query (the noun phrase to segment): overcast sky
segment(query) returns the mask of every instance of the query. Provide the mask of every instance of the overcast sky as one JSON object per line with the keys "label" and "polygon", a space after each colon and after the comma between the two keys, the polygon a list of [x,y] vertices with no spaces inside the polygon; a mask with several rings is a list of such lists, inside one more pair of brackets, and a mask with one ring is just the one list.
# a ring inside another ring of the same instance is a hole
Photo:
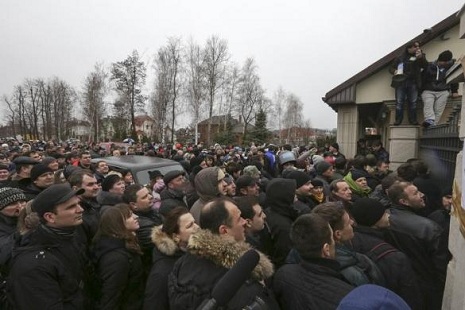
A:
{"label": "overcast sky", "polygon": [[[321,100],[325,93],[428,28],[436,24],[461,8],[464,0],[338,0],[334,1],[218,0],[154,0],[138,1],[104,0],[1,0],[0,7],[0,95],[12,93],[14,86],[22,83],[25,78],[47,78],[56,76],[68,82],[77,89],[81,88],[84,79],[98,61],[107,65],[124,59],[136,48],[152,71],[153,56],[160,46],[164,45],[170,36],[179,36],[185,41],[191,37],[202,46],[209,36],[215,34],[228,42],[231,59],[241,66],[247,57],[254,57],[258,66],[258,71],[269,98],[280,86],[299,97],[304,105],[304,118],[310,120],[313,127],[331,129],[336,127],[336,113]],[[188,125],[178,122],[177,127]]]}

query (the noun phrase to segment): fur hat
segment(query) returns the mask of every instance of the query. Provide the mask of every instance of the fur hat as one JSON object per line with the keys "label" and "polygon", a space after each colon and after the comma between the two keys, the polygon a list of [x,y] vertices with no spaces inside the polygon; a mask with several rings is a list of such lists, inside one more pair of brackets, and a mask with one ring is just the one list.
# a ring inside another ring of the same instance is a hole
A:
{"label": "fur hat", "polygon": [[317,164],[316,163],[315,170],[317,175],[321,175],[329,169],[332,165],[329,163],[325,161],[322,161]]}
{"label": "fur hat", "polygon": [[103,192],[104,191],[108,191],[118,182],[122,179],[119,175],[115,174],[111,174],[107,176],[106,176],[102,182],[101,184]]}
{"label": "fur hat", "polygon": [[37,180],[40,176],[46,173],[53,173],[53,170],[46,165],[41,163],[33,166],[33,167],[31,170],[30,177],[32,181],[33,181]]}
{"label": "fur hat", "polygon": [[354,219],[359,225],[371,227],[372,226],[381,219],[385,212],[385,207],[377,200],[369,198],[358,198],[353,204],[351,208],[351,213]]}
{"label": "fur hat", "polygon": [[9,205],[18,201],[26,201],[26,197],[25,195],[20,189],[8,187],[3,187],[5,188],[0,188],[0,211]]}
{"label": "fur hat", "polygon": [[285,178],[290,179],[294,179],[296,182],[296,187],[297,189],[306,184],[309,182],[310,182],[311,178],[307,173],[297,170],[293,170],[287,174]]}

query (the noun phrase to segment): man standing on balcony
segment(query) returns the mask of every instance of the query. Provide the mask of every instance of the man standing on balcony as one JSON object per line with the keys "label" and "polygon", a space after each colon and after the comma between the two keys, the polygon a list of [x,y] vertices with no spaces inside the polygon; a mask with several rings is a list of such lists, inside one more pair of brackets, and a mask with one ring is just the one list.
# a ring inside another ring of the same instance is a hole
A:
{"label": "man standing on balcony", "polygon": [[420,45],[418,41],[411,41],[406,45],[403,54],[395,59],[390,68],[390,72],[394,74],[391,85],[395,89],[396,107],[396,116],[394,125],[397,126],[402,123],[403,115],[403,105],[407,99],[408,104],[408,117],[410,125],[418,125],[416,113],[416,105],[418,97],[418,91],[421,81],[421,69],[423,69],[427,66],[427,62],[425,56],[420,48]]}
{"label": "man standing on balcony", "polygon": [[454,63],[452,52],[446,50],[439,54],[437,61],[428,63],[428,65],[423,73],[423,91],[421,95],[424,105],[424,121],[421,125],[426,128],[438,124],[445,108],[449,94],[449,90],[452,94],[452,97],[458,97],[458,84],[452,84],[448,85],[446,81],[446,73],[448,70]]}

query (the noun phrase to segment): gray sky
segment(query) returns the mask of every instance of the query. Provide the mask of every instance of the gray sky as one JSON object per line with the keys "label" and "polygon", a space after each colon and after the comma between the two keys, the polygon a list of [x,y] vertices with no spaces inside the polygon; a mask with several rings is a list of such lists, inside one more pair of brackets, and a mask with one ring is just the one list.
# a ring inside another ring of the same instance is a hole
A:
{"label": "gray sky", "polygon": [[[460,9],[463,4],[463,0],[339,0],[333,1],[221,0],[134,0],[130,1],[112,0],[2,0],[0,4],[0,95],[12,93],[14,86],[22,83],[25,78],[46,78],[57,76],[79,89],[96,62],[110,63],[123,60],[136,48],[151,71],[153,56],[160,46],[164,45],[170,36],[180,36],[185,42],[190,37],[202,45],[209,36],[215,34],[228,41],[231,59],[241,66],[247,57],[254,57],[258,66],[258,71],[269,98],[280,86],[299,97],[304,104],[304,119],[310,119],[313,128],[336,128],[336,114],[321,99],[325,93],[412,38]],[[188,124],[177,123],[178,127]]]}

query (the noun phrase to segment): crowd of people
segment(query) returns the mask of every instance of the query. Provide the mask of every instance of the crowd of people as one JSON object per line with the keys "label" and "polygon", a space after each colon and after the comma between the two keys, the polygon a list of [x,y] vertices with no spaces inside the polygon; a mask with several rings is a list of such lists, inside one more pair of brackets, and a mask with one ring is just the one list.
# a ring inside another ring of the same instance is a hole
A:
{"label": "crowd of people", "polygon": [[[451,187],[441,187],[429,173],[428,165],[420,159],[411,159],[393,171],[389,170],[389,154],[380,142],[359,141],[358,155],[349,160],[342,154],[337,143],[319,147],[298,147],[269,145],[242,147],[214,145],[207,148],[201,145],[183,146],[179,143],[171,146],[159,146],[139,144],[124,148],[113,146],[107,152],[96,145],[58,145],[53,142],[27,144],[10,141],[1,145],[0,156],[0,270],[3,284],[0,290],[0,306],[9,309],[200,309],[204,304],[224,309],[375,309],[376,305],[389,305],[395,309],[440,309],[448,262],[452,258],[447,246],[451,203]],[[122,156],[133,155],[166,157],[179,162],[183,168],[162,174],[159,170],[149,171],[150,184],[135,184],[130,171],[109,168],[104,155]],[[260,254],[247,279],[234,286],[234,275],[228,274],[251,249]],[[222,281],[231,281],[231,287],[220,285]]]}

